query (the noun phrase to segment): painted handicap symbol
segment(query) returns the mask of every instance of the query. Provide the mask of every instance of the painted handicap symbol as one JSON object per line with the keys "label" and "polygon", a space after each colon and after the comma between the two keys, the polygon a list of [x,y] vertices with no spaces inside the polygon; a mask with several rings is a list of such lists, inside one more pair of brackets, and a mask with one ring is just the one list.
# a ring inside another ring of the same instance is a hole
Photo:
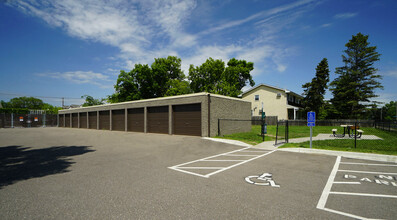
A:
{"label": "painted handicap symbol", "polygon": [[279,188],[280,186],[281,185],[277,185],[272,178],[272,174],[270,173],[263,173],[263,174],[259,176],[257,175],[249,176],[245,178],[245,181],[251,184],[258,185],[267,186],[269,185],[273,187]]}

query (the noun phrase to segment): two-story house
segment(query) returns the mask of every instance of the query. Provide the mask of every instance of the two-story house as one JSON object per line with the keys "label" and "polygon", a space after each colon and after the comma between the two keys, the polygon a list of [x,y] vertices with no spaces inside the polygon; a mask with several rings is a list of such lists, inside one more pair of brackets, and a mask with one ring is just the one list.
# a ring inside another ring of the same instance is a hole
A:
{"label": "two-story house", "polygon": [[297,119],[297,114],[298,110],[302,108],[301,102],[303,98],[302,96],[289,90],[283,89],[277,87],[264,84],[260,84],[244,92],[241,96],[242,99],[251,102],[251,108],[252,116],[260,116],[263,108],[267,116],[278,116],[278,120],[287,120],[285,119],[293,120]]}

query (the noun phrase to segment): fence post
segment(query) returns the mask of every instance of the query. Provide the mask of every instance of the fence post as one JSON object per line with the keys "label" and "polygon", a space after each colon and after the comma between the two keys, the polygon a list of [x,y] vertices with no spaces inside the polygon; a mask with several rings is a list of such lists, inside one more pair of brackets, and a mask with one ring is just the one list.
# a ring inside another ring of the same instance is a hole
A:
{"label": "fence post", "polygon": [[277,120],[276,134],[276,138],[275,145],[277,145],[278,135],[278,128],[279,124]]}
{"label": "fence post", "polygon": [[43,127],[46,127],[46,114],[44,113],[43,117],[42,121],[43,119]]}
{"label": "fence post", "polygon": [[11,115],[11,128],[14,128],[14,116],[12,112]]}
{"label": "fence post", "polygon": [[285,136],[285,140],[287,144],[288,143],[289,135],[289,122],[287,119],[286,124],[286,129],[285,127],[286,131],[284,132],[286,132]]}
{"label": "fence post", "polygon": [[220,136],[220,119],[218,117],[218,136]]}
{"label": "fence post", "polygon": [[357,122],[355,122],[354,137],[355,141],[354,142],[354,146],[356,149],[357,139]]}

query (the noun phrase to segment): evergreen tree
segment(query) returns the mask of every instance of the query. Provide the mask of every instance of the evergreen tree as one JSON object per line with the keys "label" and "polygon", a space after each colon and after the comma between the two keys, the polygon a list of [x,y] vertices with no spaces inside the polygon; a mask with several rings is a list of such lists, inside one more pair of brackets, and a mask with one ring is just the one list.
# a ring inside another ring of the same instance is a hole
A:
{"label": "evergreen tree", "polygon": [[360,33],[356,35],[345,45],[348,49],[344,50],[345,55],[342,55],[344,66],[336,68],[336,74],[339,75],[331,84],[331,90],[333,94],[331,101],[337,111],[339,118],[360,118],[363,114],[365,112],[366,106],[369,106],[369,99],[377,96],[374,91],[377,88],[383,88],[381,84],[378,80],[382,78],[377,73],[377,69],[373,66],[375,62],[379,60],[380,55],[376,50],[376,46],[369,46],[368,35],[364,35]]}
{"label": "evergreen tree", "polygon": [[[324,111],[324,95],[328,87],[329,77],[329,70],[327,58],[323,58],[316,68],[316,74],[312,81],[301,86],[304,88],[304,96],[303,103],[306,111],[314,111],[320,117],[320,110]],[[327,115],[324,112],[323,115]]]}

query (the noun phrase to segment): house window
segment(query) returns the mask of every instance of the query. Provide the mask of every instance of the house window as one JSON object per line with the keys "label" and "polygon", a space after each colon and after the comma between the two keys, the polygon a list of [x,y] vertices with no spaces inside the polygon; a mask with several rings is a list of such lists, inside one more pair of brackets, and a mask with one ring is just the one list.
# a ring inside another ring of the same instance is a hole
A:
{"label": "house window", "polygon": [[293,102],[293,96],[292,95],[288,95],[288,101]]}
{"label": "house window", "polygon": [[255,95],[255,101],[259,101],[259,95]]}

